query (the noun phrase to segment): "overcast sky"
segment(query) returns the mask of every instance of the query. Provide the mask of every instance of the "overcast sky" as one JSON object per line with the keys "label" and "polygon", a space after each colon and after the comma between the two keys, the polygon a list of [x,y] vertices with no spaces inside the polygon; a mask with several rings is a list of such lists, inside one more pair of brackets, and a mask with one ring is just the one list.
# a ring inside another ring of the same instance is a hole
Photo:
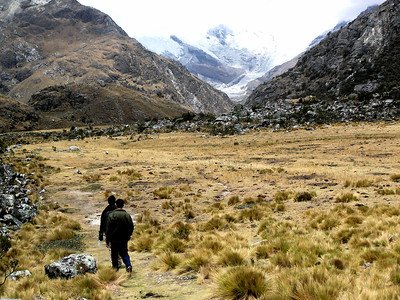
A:
{"label": "overcast sky", "polygon": [[168,36],[173,34],[189,42],[196,41],[200,35],[204,35],[208,29],[220,24],[226,25],[234,30],[246,30],[267,33],[273,36],[281,47],[291,47],[294,53],[302,51],[316,36],[334,27],[339,21],[354,19],[358,14],[369,6],[375,4],[381,4],[385,0],[247,0],[243,1],[231,0],[205,0],[199,1],[177,0],[77,0],[82,4],[94,7],[106,13],[133,38],[139,38],[143,36]]}

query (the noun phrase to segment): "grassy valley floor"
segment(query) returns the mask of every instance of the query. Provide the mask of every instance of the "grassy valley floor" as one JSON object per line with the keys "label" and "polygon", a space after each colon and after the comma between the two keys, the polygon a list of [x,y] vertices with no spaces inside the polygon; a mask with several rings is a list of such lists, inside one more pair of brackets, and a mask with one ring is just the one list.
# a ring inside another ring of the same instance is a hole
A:
{"label": "grassy valley floor", "polygon": [[[40,214],[32,224],[25,225],[16,235],[11,254],[20,260],[20,268],[32,270],[33,276],[14,282],[8,280],[2,288],[3,296],[30,299],[40,295],[45,299],[76,299],[80,297],[96,299],[251,299],[395,299],[400,293],[400,156],[400,123],[376,123],[327,126],[316,129],[285,132],[257,131],[238,136],[218,137],[200,133],[172,133],[65,141],[25,145],[10,158],[20,171],[30,172],[46,191]],[[99,217],[110,192],[127,201],[126,209],[136,220],[136,231],[129,245],[134,271],[130,278],[122,269],[116,274],[110,267],[108,248],[97,242]],[[67,254],[81,251],[91,254],[96,258],[100,270],[97,274],[82,276],[69,281],[46,279],[43,266]],[[69,151],[70,145],[79,147],[79,151]]]}

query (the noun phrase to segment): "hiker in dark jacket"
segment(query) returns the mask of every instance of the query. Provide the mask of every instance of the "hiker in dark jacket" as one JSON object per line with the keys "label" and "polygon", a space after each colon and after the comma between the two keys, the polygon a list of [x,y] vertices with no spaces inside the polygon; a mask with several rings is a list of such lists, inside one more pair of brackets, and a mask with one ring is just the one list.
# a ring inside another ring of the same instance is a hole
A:
{"label": "hiker in dark jacket", "polygon": [[119,269],[118,262],[119,255],[125,265],[127,272],[132,272],[132,267],[130,259],[128,252],[128,242],[130,239],[134,229],[134,225],[131,217],[123,208],[125,202],[121,199],[117,199],[116,204],[117,208],[109,213],[107,218],[106,227],[106,241],[107,245],[111,247],[111,259],[113,268],[117,270]]}
{"label": "hiker in dark jacket", "polygon": [[99,238],[98,236],[99,241],[103,241],[103,234],[105,234],[106,228],[106,222],[108,214],[112,211],[116,209],[116,207],[115,203],[116,199],[114,195],[110,195],[107,200],[108,201],[108,205],[103,211],[101,215],[100,221]]}

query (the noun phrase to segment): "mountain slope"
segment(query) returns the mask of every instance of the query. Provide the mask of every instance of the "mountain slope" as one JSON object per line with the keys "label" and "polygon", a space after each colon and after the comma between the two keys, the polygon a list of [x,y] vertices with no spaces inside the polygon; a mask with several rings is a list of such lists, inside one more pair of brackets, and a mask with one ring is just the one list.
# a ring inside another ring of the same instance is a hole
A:
{"label": "mountain slope", "polygon": [[388,0],[380,6],[372,10],[367,11],[339,31],[329,34],[327,38],[305,53],[293,69],[265,84],[258,87],[245,103],[250,106],[280,99],[289,99],[300,98],[312,95],[320,99],[331,100],[336,98],[345,99],[349,97],[367,100],[372,97],[385,97],[391,94],[396,94],[400,86],[400,68],[399,64],[400,58],[400,6],[398,0]]}
{"label": "mountain slope", "polygon": [[37,124],[39,117],[35,111],[27,105],[19,102],[0,95],[0,133],[11,131],[24,130],[29,130],[35,127]]}
{"label": "mountain slope", "polygon": [[[175,115],[179,114],[183,111],[208,112],[219,114],[230,109],[231,105],[228,97],[192,75],[182,66],[148,51],[135,40],[130,38],[126,34],[110,17],[95,9],[83,6],[74,0],[5,0],[0,11],[0,38],[2,42],[0,46],[0,91],[22,102],[33,103],[32,95],[43,93],[40,101],[53,101],[44,97],[49,94],[46,88],[63,86],[66,90],[71,89],[71,93],[75,92],[77,87],[86,87],[90,90],[98,90],[99,95],[112,94],[119,99],[122,94],[131,101],[125,101],[121,112],[111,119],[118,121],[132,121],[149,117]],[[150,114],[140,114],[141,108],[147,102],[160,102],[159,109],[148,110],[148,104],[145,109]],[[75,114],[69,105],[65,105],[66,111],[59,111],[64,106],[58,107],[59,118],[63,119],[64,114]],[[85,119],[91,119],[95,123],[103,122],[93,112],[88,110]],[[102,100],[92,94],[94,102]],[[130,114],[133,109],[137,114]],[[51,112],[45,111],[45,115]]]}

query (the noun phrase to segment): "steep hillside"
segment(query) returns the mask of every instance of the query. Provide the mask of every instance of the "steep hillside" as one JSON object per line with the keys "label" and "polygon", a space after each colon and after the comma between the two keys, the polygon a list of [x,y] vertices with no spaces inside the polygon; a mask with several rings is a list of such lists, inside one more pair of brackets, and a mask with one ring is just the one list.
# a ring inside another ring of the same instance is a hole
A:
{"label": "steep hillside", "polygon": [[[0,10],[0,38],[2,42],[0,46],[0,92],[26,103],[35,101],[31,96],[43,93],[40,100],[52,102],[51,98],[46,100],[47,88],[61,86],[67,90],[72,87],[71,93],[74,93],[77,86],[86,87],[91,90],[98,90],[98,95],[112,93],[116,98],[108,101],[133,99],[134,105],[127,103],[126,107],[135,107],[136,114],[130,115],[130,111],[122,111],[127,120],[135,120],[138,116],[149,117],[141,114],[141,109],[149,112],[148,103],[161,103],[156,105],[151,116],[177,114],[187,110],[198,112],[211,112],[217,114],[227,111],[231,106],[228,97],[192,75],[183,67],[148,51],[135,40],[128,37],[124,31],[114,23],[110,17],[95,9],[83,6],[74,0],[4,0]],[[98,123],[103,121],[93,112],[88,110],[88,118]],[[67,104],[63,113],[74,113]],[[104,99],[93,98],[93,101],[104,101]],[[168,111],[164,111],[164,107],[169,107]],[[45,110],[45,115],[52,111]],[[142,106],[145,102],[147,107]]]}
{"label": "steep hillside", "polygon": [[372,98],[378,99],[399,97],[400,79],[400,6],[398,0],[388,0],[380,6],[361,14],[358,18],[340,30],[331,34],[317,45],[305,53],[299,60],[295,67],[284,74],[257,88],[245,103],[250,106],[261,104],[270,101],[303,98],[309,96],[315,96],[318,100],[351,99],[368,100]]}
{"label": "steep hillside", "polygon": [[38,120],[38,116],[36,112],[32,108],[25,104],[19,102],[0,95],[0,133],[17,130],[27,130],[31,129],[37,125]]}

